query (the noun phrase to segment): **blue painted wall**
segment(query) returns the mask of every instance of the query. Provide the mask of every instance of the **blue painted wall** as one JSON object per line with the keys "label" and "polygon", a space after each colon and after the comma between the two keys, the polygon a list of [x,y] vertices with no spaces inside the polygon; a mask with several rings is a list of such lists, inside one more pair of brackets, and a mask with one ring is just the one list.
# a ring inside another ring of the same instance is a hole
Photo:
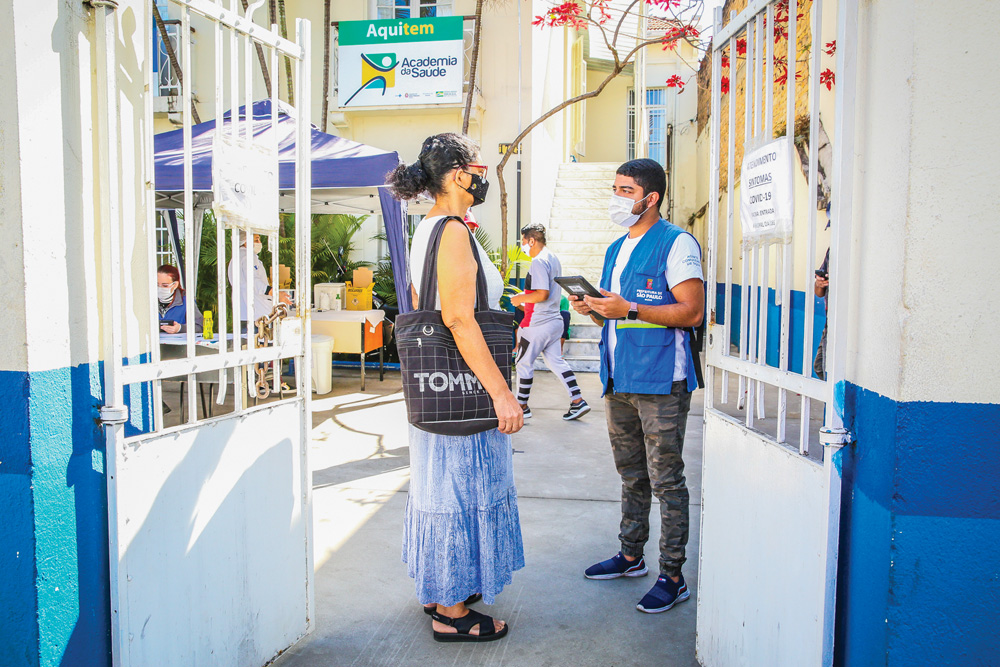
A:
{"label": "blue painted wall", "polygon": [[849,383],[845,393],[845,421],[857,438],[845,461],[837,609],[836,663],[840,665],[1000,665],[1000,457],[995,426],[1000,420],[1000,405],[894,401]]}
{"label": "blue painted wall", "polygon": [[[805,316],[806,293],[799,291],[791,291],[791,299],[789,357],[789,369],[797,374],[802,372],[803,351],[802,346]],[[776,290],[768,288],[768,315],[766,364],[778,368],[780,361],[780,331],[782,306],[776,304]],[[746,291],[738,284],[734,284],[731,307],[732,319],[732,326],[730,330],[730,343],[739,346],[741,327],[740,316],[742,299]],[[813,353],[817,349],[826,321],[825,300],[810,293],[809,297],[814,299],[813,341]],[[716,302],[716,320],[721,324],[725,323],[727,314],[725,310],[725,283],[717,283]],[[762,305],[762,290],[757,288],[758,308]]]}
{"label": "blue painted wall", "polygon": [[0,522],[0,631],[0,664],[5,666],[110,665],[110,624],[107,513],[103,432],[97,421],[97,411],[102,401],[100,364],[87,365],[40,372],[0,372],[0,392],[7,406],[0,413],[0,503],[4,508]]}
{"label": "blue painted wall", "polygon": [[31,459],[29,447],[28,380],[26,373],[0,371],[0,394],[4,399],[5,405],[0,414],[0,493],[0,572],[0,663],[15,665],[37,665],[38,630],[36,621],[37,599],[35,588],[35,548],[32,491],[31,486]]}

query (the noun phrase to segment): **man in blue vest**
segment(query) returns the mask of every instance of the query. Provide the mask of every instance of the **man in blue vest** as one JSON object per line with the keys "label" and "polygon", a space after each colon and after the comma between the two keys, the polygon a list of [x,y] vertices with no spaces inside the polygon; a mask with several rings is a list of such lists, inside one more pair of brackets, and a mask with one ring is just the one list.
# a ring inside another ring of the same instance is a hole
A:
{"label": "man in blue vest", "polygon": [[659,209],[667,188],[663,167],[649,158],[628,161],[617,170],[609,212],[611,219],[629,231],[606,251],[601,282],[602,297],[571,297],[574,309],[602,325],[601,372],[610,440],[617,469],[622,479],[622,516],[619,539],[622,547],[618,554],[587,569],[584,576],[594,580],[647,575],[643,552],[648,536],[652,494],[660,502],[661,528],[658,580],[636,606],[645,613],[663,613],[691,596],[681,573],[689,531],[689,495],[684,474],[682,450],[692,391],[698,387],[687,328],[701,325],[704,315],[704,290],[700,247],[692,235],[660,218]]}

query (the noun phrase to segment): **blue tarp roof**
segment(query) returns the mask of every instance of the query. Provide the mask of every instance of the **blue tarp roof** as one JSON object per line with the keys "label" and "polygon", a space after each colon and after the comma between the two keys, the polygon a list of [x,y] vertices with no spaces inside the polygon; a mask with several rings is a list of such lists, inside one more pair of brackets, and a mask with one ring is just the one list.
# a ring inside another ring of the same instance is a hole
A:
{"label": "blue tarp roof", "polygon": [[[385,184],[385,175],[399,163],[398,154],[325,133],[311,126],[312,189],[379,186]],[[159,191],[179,191],[184,189],[183,170],[183,129],[154,135],[155,169],[155,189]],[[203,191],[212,190],[212,148],[216,125],[215,119],[192,126],[193,168],[193,189]],[[279,188],[290,189],[294,187],[295,131],[296,123],[293,110],[287,105],[279,102],[278,115],[279,151]],[[271,131],[271,100],[261,100],[252,104],[254,137],[265,135]],[[231,112],[224,114],[224,130],[229,131]],[[245,107],[240,107],[237,118],[242,126],[245,116]]]}

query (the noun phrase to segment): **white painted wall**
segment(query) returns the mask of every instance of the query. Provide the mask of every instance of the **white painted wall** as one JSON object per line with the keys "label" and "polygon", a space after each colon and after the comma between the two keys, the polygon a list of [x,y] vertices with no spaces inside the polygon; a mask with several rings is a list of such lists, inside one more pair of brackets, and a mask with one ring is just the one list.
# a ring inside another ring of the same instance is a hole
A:
{"label": "white painted wall", "polygon": [[[96,176],[98,139],[94,126],[96,86],[92,46],[93,12],[83,3],[60,3],[42,6],[23,0],[9,0],[9,25],[4,28],[14,57],[0,64],[0,75],[8,92],[0,104],[3,138],[0,153],[2,225],[5,242],[2,257],[4,284],[14,286],[1,297],[6,314],[0,331],[11,344],[0,351],[0,368],[37,371],[72,366],[99,359],[101,298],[99,250],[102,238],[96,221],[100,208]],[[142,104],[145,4],[129,0],[119,3],[119,44],[115,54],[119,63],[121,160],[123,183],[119,205],[126,229],[125,245],[127,249],[143,223],[143,182],[131,176],[141,173],[143,109]],[[130,311],[126,355],[149,350],[147,300]],[[151,280],[144,252],[132,255],[124,265],[127,280],[146,288]]]}
{"label": "white painted wall", "polygon": [[702,527],[699,561],[697,658],[704,666],[759,665],[796,667],[822,664],[826,537],[827,477],[821,466],[714,411],[706,411]]}
{"label": "white painted wall", "polygon": [[[559,166],[564,159],[565,113],[560,112],[547,120],[533,130],[527,150],[526,162],[530,165],[530,177],[532,188],[529,199],[525,200],[528,207],[522,216],[522,226],[533,223],[548,224]],[[566,57],[566,30],[561,28],[535,28],[532,34],[532,50],[530,64],[531,78],[531,112],[525,124],[564,100],[564,85],[567,68]],[[533,3],[532,14],[542,14],[548,5],[539,0]]]}
{"label": "white painted wall", "polygon": [[[0,293],[0,308],[4,314],[0,319],[0,337],[8,343],[0,347],[0,371],[23,371],[27,370],[23,237],[21,182],[20,156],[22,151],[19,119],[17,59],[13,57],[0,58],[0,88],[10,93],[0,96],[0,185],[0,248],[0,281],[5,287]],[[0,42],[8,49],[13,45],[15,54],[17,45],[14,20],[0,21]],[[11,3],[4,2],[5,10]]]}
{"label": "white painted wall", "polygon": [[[1000,136],[995,123],[1000,77],[992,47],[992,28],[1000,18],[1000,4],[984,0],[964,4],[961,12],[944,12],[938,2],[897,0],[862,4],[860,21],[857,155],[852,330],[849,352],[849,380],[897,400],[1000,402],[1000,357],[994,349],[1000,318],[996,311],[995,267],[1000,234],[994,215],[996,183],[1000,182]],[[960,35],[959,43],[940,35]]]}

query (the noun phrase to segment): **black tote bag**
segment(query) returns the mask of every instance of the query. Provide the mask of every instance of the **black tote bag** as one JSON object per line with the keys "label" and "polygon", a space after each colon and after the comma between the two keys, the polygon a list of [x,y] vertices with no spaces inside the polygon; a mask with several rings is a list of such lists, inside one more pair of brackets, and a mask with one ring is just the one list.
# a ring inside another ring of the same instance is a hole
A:
{"label": "black tote bag", "polygon": [[[462,222],[461,218],[450,216],[437,222],[427,247],[427,255],[418,296],[421,309],[397,316],[395,326],[401,369],[404,398],[410,423],[425,431],[437,434],[458,436],[474,434],[498,427],[498,422],[491,398],[464,360],[450,331],[444,324],[440,310],[433,310],[437,296],[437,269],[440,241],[447,222],[452,219]],[[469,239],[477,266],[475,316],[494,360],[509,386],[510,382],[514,314],[489,308],[485,275],[476,244],[470,230]]]}

